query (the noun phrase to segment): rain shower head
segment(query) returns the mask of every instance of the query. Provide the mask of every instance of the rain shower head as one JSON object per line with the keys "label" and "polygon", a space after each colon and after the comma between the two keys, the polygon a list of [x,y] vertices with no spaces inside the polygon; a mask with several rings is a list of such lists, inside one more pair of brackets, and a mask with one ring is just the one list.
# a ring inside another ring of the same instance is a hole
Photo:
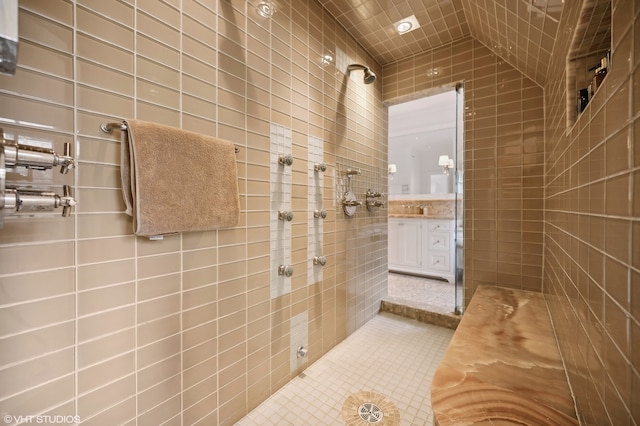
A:
{"label": "rain shower head", "polygon": [[352,64],[348,66],[347,70],[349,73],[353,70],[360,70],[360,69],[364,71],[364,82],[365,84],[369,84],[373,83],[376,79],[376,75],[367,66],[359,64]]}

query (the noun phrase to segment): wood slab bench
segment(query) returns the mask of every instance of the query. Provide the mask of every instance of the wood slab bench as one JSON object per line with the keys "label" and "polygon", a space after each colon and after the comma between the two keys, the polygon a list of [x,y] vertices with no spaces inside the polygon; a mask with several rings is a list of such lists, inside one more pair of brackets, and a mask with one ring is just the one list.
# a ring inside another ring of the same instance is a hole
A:
{"label": "wood slab bench", "polygon": [[573,401],[543,295],[539,293],[495,287],[480,286],[476,291],[436,371],[432,382],[431,395],[435,424],[440,426],[481,424],[502,425],[512,424],[525,425],[578,425]]}

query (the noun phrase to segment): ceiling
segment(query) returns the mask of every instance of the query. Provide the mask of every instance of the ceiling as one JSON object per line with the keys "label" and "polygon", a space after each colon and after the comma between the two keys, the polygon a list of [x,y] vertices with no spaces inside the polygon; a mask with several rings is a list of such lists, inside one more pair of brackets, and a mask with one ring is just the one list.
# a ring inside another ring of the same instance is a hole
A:
{"label": "ceiling", "polygon": [[[470,35],[477,39],[499,56],[538,84],[544,86],[559,22],[565,0],[318,0],[381,66],[386,65],[407,57],[445,45]],[[401,35],[397,34],[393,24],[414,14],[421,27]]]}

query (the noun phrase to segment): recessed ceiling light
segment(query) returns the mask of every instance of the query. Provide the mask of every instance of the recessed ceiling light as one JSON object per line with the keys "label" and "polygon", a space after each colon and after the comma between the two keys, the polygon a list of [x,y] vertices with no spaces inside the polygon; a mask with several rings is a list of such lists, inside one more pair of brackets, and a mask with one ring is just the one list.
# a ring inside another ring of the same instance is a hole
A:
{"label": "recessed ceiling light", "polygon": [[414,14],[410,16],[402,19],[394,24],[395,31],[399,34],[404,34],[416,29],[420,27],[420,26]]}
{"label": "recessed ceiling light", "polygon": [[396,28],[397,32],[402,33],[409,31],[412,27],[412,25],[410,22],[406,21],[403,21],[398,24],[397,24]]}
{"label": "recessed ceiling light", "polygon": [[263,17],[268,18],[274,15],[275,11],[275,6],[269,1],[262,1],[257,4],[256,9],[259,15]]}

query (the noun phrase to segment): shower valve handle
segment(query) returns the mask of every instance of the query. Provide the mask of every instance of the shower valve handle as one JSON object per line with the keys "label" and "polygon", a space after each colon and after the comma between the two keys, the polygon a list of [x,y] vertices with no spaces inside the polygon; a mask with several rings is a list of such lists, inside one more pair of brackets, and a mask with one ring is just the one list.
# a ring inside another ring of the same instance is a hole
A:
{"label": "shower valve handle", "polygon": [[281,154],[278,159],[279,164],[280,164],[284,166],[291,166],[293,163],[293,156],[290,154],[285,154],[287,155]]}
{"label": "shower valve handle", "polygon": [[314,218],[320,218],[324,219],[327,217],[327,213],[325,209],[320,209],[322,210],[315,210],[314,213]]}
{"label": "shower valve handle", "polygon": [[326,165],[327,164],[323,162],[321,163],[316,163],[314,166],[314,170],[317,171],[325,172],[327,167]]}
{"label": "shower valve handle", "polygon": [[288,221],[292,221],[293,217],[293,212],[291,211],[280,211],[279,210],[278,215],[279,220]]}
{"label": "shower valve handle", "polygon": [[278,273],[279,275],[283,275],[287,277],[291,277],[293,273],[293,267],[290,265],[280,265],[278,269]]}
{"label": "shower valve handle", "polygon": [[313,264],[315,265],[319,265],[324,266],[326,263],[326,257],[324,256],[315,256],[313,259]]}

